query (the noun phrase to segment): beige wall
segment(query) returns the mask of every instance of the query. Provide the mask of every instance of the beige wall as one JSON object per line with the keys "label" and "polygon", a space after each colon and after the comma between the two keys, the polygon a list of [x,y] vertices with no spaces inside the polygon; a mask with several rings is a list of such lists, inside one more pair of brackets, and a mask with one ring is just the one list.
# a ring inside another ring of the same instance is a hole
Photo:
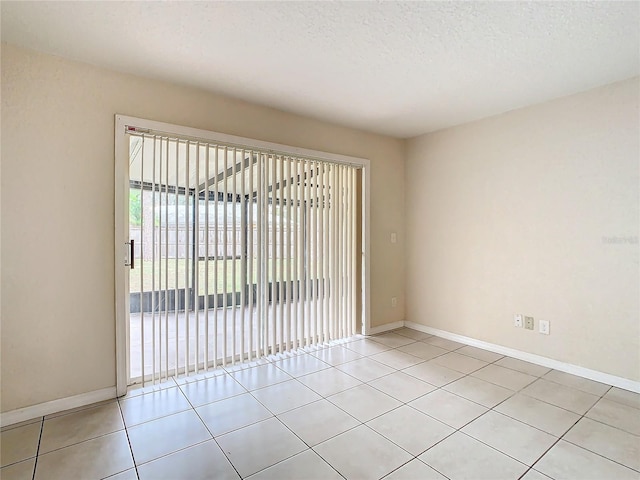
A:
{"label": "beige wall", "polygon": [[[118,113],[285,144],[371,159],[372,170],[371,240],[372,326],[404,319],[404,141],[345,128],[170,84],[117,73],[4,45],[2,51],[2,175],[1,179],[2,231],[2,345],[2,412],[115,385],[114,268],[114,115]],[[398,231],[398,243],[392,246],[388,240],[390,231]],[[398,296],[398,307],[390,309],[390,296]]]}
{"label": "beige wall", "polygon": [[[631,379],[640,381],[639,245],[639,78],[633,79],[410,140],[407,146],[406,180],[407,238],[407,320],[425,325]],[[550,336],[513,327],[513,313],[521,313],[552,321]]]}

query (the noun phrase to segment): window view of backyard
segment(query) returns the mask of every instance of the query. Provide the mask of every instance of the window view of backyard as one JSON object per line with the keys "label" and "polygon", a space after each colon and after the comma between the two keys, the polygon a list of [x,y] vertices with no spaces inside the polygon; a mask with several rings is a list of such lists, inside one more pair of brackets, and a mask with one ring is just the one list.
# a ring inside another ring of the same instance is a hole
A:
{"label": "window view of backyard", "polygon": [[[198,295],[205,295],[206,259],[206,242],[208,238],[208,275],[209,295],[224,292],[240,291],[243,286],[243,235],[241,225],[242,203],[218,202],[216,210],[216,201],[209,201],[209,233],[205,232],[205,201],[201,199],[199,207],[199,231],[197,237],[197,262],[193,262],[193,225],[186,226],[185,195],[155,193],[155,213],[153,191],[130,187],[130,235],[135,243],[134,257],[136,266],[130,273],[130,293],[135,293],[179,289],[185,289],[185,281],[193,288],[193,268],[198,274]],[[288,233],[294,223],[286,220],[286,211],[276,207],[276,267],[275,276],[276,281],[291,281],[290,266],[292,260],[281,258],[280,229],[280,215],[283,215],[283,238],[289,243],[292,236]],[[258,213],[254,208],[251,225],[247,221],[247,228],[254,232],[247,237],[253,239],[252,260],[246,262],[246,275],[251,278],[250,283],[256,283],[258,273],[257,252],[258,247],[256,230]],[[267,279],[273,282],[273,243],[269,242],[267,249]],[[193,202],[189,201],[189,221],[193,223]],[[272,214],[270,207],[267,216],[271,222]],[[286,243],[284,247],[285,252],[291,245]],[[228,229],[224,230],[225,215]],[[235,284],[232,276],[235,267]],[[218,229],[214,228],[217,220]]]}

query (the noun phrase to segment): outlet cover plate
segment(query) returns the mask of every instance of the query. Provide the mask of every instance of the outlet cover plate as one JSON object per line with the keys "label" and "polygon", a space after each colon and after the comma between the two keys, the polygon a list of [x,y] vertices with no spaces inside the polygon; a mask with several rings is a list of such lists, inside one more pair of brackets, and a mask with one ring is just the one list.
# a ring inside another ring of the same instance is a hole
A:
{"label": "outlet cover plate", "polygon": [[525,329],[532,330],[534,329],[534,319],[533,317],[525,316]]}
{"label": "outlet cover plate", "polygon": [[550,333],[550,321],[548,320],[540,320],[539,323],[539,333],[547,335],[551,334]]}
{"label": "outlet cover plate", "polygon": [[515,314],[514,317],[514,327],[521,328],[522,328],[524,323],[523,316],[524,315],[519,314]]}

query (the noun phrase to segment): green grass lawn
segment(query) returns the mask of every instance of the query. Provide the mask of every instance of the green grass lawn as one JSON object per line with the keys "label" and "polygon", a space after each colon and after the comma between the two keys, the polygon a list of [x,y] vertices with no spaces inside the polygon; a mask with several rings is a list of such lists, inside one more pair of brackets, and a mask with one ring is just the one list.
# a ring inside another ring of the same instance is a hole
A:
{"label": "green grass lawn", "polygon": [[[171,289],[176,288],[176,268],[178,275],[177,288],[185,288],[185,259],[169,259],[168,264],[166,260],[156,261],[155,270],[155,288],[152,287],[152,261],[142,261],[142,267],[144,287],[143,291]],[[227,275],[227,280],[226,284],[227,292],[240,291],[242,286],[241,273],[241,259],[230,259],[225,261],[209,261],[209,294],[222,293],[224,286],[224,265],[226,261]],[[140,292],[141,281],[140,276],[140,260],[135,262],[135,269],[130,271],[130,292]],[[199,295],[205,295],[205,261],[201,259],[198,263],[198,285]],[[257,260],[254,258],[252,275],[254,284],[257,277]],[[268,280],[273,281],[272,260],[268,261]],[[233,285],[232,271],[235,264],[236,275],[235,290]],[[288,269],[289,261],[285,259],[282,263],[285,269]],[[276,280],[281,280],[281,273],[276,271]],[[216,263],[217,265],[217,288],[215,284]],[[189,284],[191,281],[191,271],[189,271]],[[288,279],[287,271],[283,278]],[[168,283],[166,276],[168,266]],[[188,268],[192,266],[190,260]]]}

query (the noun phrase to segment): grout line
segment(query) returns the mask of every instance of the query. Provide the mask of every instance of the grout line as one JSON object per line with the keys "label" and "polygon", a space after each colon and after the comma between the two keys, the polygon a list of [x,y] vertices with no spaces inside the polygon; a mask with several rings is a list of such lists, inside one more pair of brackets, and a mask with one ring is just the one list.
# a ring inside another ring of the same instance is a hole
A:
{"label": "grout line", "polygon": [[136,476],[139,480],[138,468],[136,460],[133,452],[128,430],[124,417],[123,413],[121,408],[119,399],[117,399],[118,410],[119,410],[122,420],[124,427],[125,434],[127,438],[128,443],[131,456],[134,466]]}
{"label": "grout line", "polygon": [[37,465],[39,457],[39,454],[42,437],[44,426],[44,415],[41,420],[41,425],[37,448],[35,457],[33,470],[32,475],[32,480],[35,480]]}

